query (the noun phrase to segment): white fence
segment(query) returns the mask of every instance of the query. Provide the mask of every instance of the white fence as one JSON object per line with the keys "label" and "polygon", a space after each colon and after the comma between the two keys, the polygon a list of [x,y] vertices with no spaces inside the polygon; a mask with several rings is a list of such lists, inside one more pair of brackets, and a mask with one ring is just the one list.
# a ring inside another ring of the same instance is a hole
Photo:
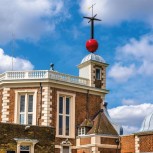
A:
{"label": "white fence", "polygon": [[87,85],[88,87],[89,83],[89,80],[84,78],[73,76],[65,74],[60,73],[55,71],[41,70],[36,70],[32,71],[12,71],[6,72],[2,74],[0,74],[0,81],[5,80],[16,80],[33,79],[47,79],[58,80],[66,82],[74,83],[76,84]]}

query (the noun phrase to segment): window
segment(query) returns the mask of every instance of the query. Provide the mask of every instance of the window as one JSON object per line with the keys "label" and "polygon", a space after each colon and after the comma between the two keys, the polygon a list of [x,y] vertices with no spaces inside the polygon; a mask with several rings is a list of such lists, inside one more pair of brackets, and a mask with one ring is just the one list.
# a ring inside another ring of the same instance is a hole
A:
{"label": "window", "polygon": [[33,121],[33,95],[25,94],[24,95],[20,95],[20,103],[19,108],[20,106],[19,116],[20,114],[19,119],[19,123],[22,124],[27,124],[32,125]]}
{"label": "window", "polygon": [[36,93],[38,93],[34,90],[28,90],[30,91],[26,90],[28,91],[23,92],[25,91],[18,91],[16,92],[15,107],[15,123],[22,124],[35,125],[36,123]]}
{"label": "window", "polygon": [[96,78],[97,80],[101,80],[101,73],[100,75],[101,71],[100,69],[96,69]]}
{"label": "window", "polygon": [[[70,104],[71,98],[66,96],[60,96],[59,99],[59,135],[64,135],[69,136],[70,122]],[[64,126],[65,124],[65,128]]]}
{"label": "window", "polygon": [[20,149],[20,153],[30,153],[30,146],[22,146],[21,144]]}
{"label": "window", "polygon": [[74,100],[75,102],[74,94],[65,94],[58,92],[57,107],[57,131],[56,135],[58,136],[67,137],[74,137],[75,135],[75,107]]}
{"label": "window", "polygon": [[86,133],[86,128],[84,127],[80,127],[82,128],[78,128],[78,134],[79,136],[87,134]]}

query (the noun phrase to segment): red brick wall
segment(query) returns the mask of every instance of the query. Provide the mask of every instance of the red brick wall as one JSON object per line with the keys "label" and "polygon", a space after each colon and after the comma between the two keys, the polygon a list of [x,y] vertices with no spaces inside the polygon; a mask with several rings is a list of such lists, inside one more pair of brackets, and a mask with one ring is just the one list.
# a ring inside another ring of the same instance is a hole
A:
{"label": "red brick wall", "polygon": [[101,140],[101,144],[105,144],[116,145],[116,141],[115,143],[116,138],[110,138],[102,137]]}
{"label": "red brick wall", "polygon": [[80,145],[91,144],[91,138],[90,137],[88,138],[80,138]]}
{"label": "red brick wall", "polygon": [[139,147],[141,153],[142,152],[153,152],[153,134],[151,135],[149,135],[139,136],[140,140],[139,139],[140,149]]}
{"label": "red brick wall", "polygon": [[[53,123],[52,121],[51,126],[56,127],[56,122],[57,102],[57,91],[60,91],[70,93],[76,94],[75,105],[75,113],[76,119],[75,117],[76,131],[76,136],[77,134],[77,126],[81,124],[84,120],[86,117],[86,103],[87,93],[73,92],[75,91],[67,90],[63,90],[55,88],[51,88],[52,90],[52,111],[51,113],[53,114],[52,119]],[[90,117],[94,117],[93,116],[96,112],[100,110],[100,104],[102,100],[101,101],[101,96],[91,95],[89,95],[89,101],[88,106],[89,104],[89,113]],[[65,140],[65,137],[64,139],[60,138],[56,138],[55,140],[55,144],[58,145],[60,145],[61,142]],[[74,139],[69,139],[69,141],[73,144],[71,145],[76,145],[76,140]]]}
{"label": "red brick wall", "polygon": [[77,152],[78,153],[91,153],[91,150],[89,149],[84,149],[86,148],[82,149],[78,149]]}
{"label": "red brick wall", "polygon": [[0,123],[2,120],[1,116],[2,114],[2,94],[3,90],[1,88],[0,93]]}
{"label": "red brick wall", "polygon": [[9,113],[9,123],[13,123],[14,121],[14,116],[15,102],[15,93],[14,89],[10,89],[9,94],[10,94],[9,99],[10,100],[9,105],[9,111],[8,109]]}
{"label": "red brick wall", "polygon": [[[76,107],[75,105],[76,111],[75,110],[76,119],[75,117],[76,129],[76,136],[77,134],[77,126],[81,124],[84,120],[86,117],[86,107],[87,93],[73,92],[75,91],[67,90],[63,90],[55,88],[51,88],[52,92],[51,97],[52,95],[52,111],[50,112],[53,116],[52,117],[52,121],[51,126],[56,127],[56,121],[57,103],[57,91],[61,91],[69,93],[73,93],[76,94],[76,100],[75,98]],[[35,88],[30,88],[24,87],[26,88],[11,88],[9,92],[10,92],[10,98],[9,96],[10,101],[9,106],[9,122],[13,123],[14,121],[14,116],[15,98],[15,90],[30,89],[38,89],[37,98],[37,120],[40,113],[40,100],[39,87]],[[101,101],[101,96],[93,95],[89,94],[89,99],[88,97],[89,103],[88,101],[89,112],[89,116],[92,117],[98,110],[99,112]],[[55,144],[58,145],[60,145],[61,142],[66,140],[66,138],[56,138]],[[76,143],[76,140],[74,139],[69,139],[69,140],[75,147]],[[1,96],[0,98],[0,111],[1,109]],[[41,124],[41,119],[40,122]]]}
{"label": "red brick wall", "polygon": [[128,135],[130,136],[125,136],[121,137],[121,153],[135,153],[135,136],[133,135]]}
{"label": "red brick wall", "polygon": [[104,148],[100,148],[97,150],[101,152],[99,153],[120,153],[120,150],[114,149]]}

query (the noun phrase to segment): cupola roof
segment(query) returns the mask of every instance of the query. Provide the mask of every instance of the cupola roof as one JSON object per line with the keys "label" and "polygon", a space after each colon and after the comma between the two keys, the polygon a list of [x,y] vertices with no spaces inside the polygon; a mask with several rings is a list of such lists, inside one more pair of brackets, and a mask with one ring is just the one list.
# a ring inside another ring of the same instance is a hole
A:
{"label": "cupola roof", "polygon": [[82,59],[81,64],[82,64],[88,61],[96,61],[101,63],[105,63],[105,61],[101,56],[91,53],[89,54]]}
{"label": "cupola roof", "polygon": [[143,122],[141,127],[140,132],[151,131],[153,130],[153,113],[152,113],[147,116],[145,118]]}

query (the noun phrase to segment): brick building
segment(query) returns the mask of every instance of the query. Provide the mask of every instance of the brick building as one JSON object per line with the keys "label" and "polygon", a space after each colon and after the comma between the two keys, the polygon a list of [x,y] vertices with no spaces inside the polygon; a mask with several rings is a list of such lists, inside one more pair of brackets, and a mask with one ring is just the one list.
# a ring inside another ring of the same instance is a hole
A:
{"label": "brick building", "polygon": [[140,129],[141,130],[133,134],[124,136],[121,137],[121,153],[150,153],[148,152],[152,153],[153,151],[153,113],[152,113],[145,117],[145,118]]}
{"label": "brick building", "polygon": [[[24,151],[28,153],[39,152],[45,153],[55,151],[55,153],[87,153],[91,152],[95,153],[110,152],[114,153],[120,148],[119,141],[119,134],[122,133],[122,128],[112,121],[107,111],[105,100],[105,95],[109,92],[106,88],[106,69],[108,65],[101,56],[92,53],[83,58],[83,59],[78,66],[79,70],[79,77],[60,73],[53,70],[53,67],[49,70],[18,71],[6,72],[0,75],[0,126],[4,128],[2,135],[0,138],[0,150],[2,153],[9,150],[15,151],[17,153],[21,153]],[[5,135],[9,135],[10,139],[4,142]],[[55,141],[53,136],[54,130],[55,128]],[[52,135],[47,133],[52,130]],[[40,136],[40,132],[35,132],[40,130],[42,137]],[[45,138],[50,141],[44,141]],[[9,133],[13,130],[13,134]],[[39,148],[43,148],[44,152]],[[23,150],[28,149],[30,150]]]}

